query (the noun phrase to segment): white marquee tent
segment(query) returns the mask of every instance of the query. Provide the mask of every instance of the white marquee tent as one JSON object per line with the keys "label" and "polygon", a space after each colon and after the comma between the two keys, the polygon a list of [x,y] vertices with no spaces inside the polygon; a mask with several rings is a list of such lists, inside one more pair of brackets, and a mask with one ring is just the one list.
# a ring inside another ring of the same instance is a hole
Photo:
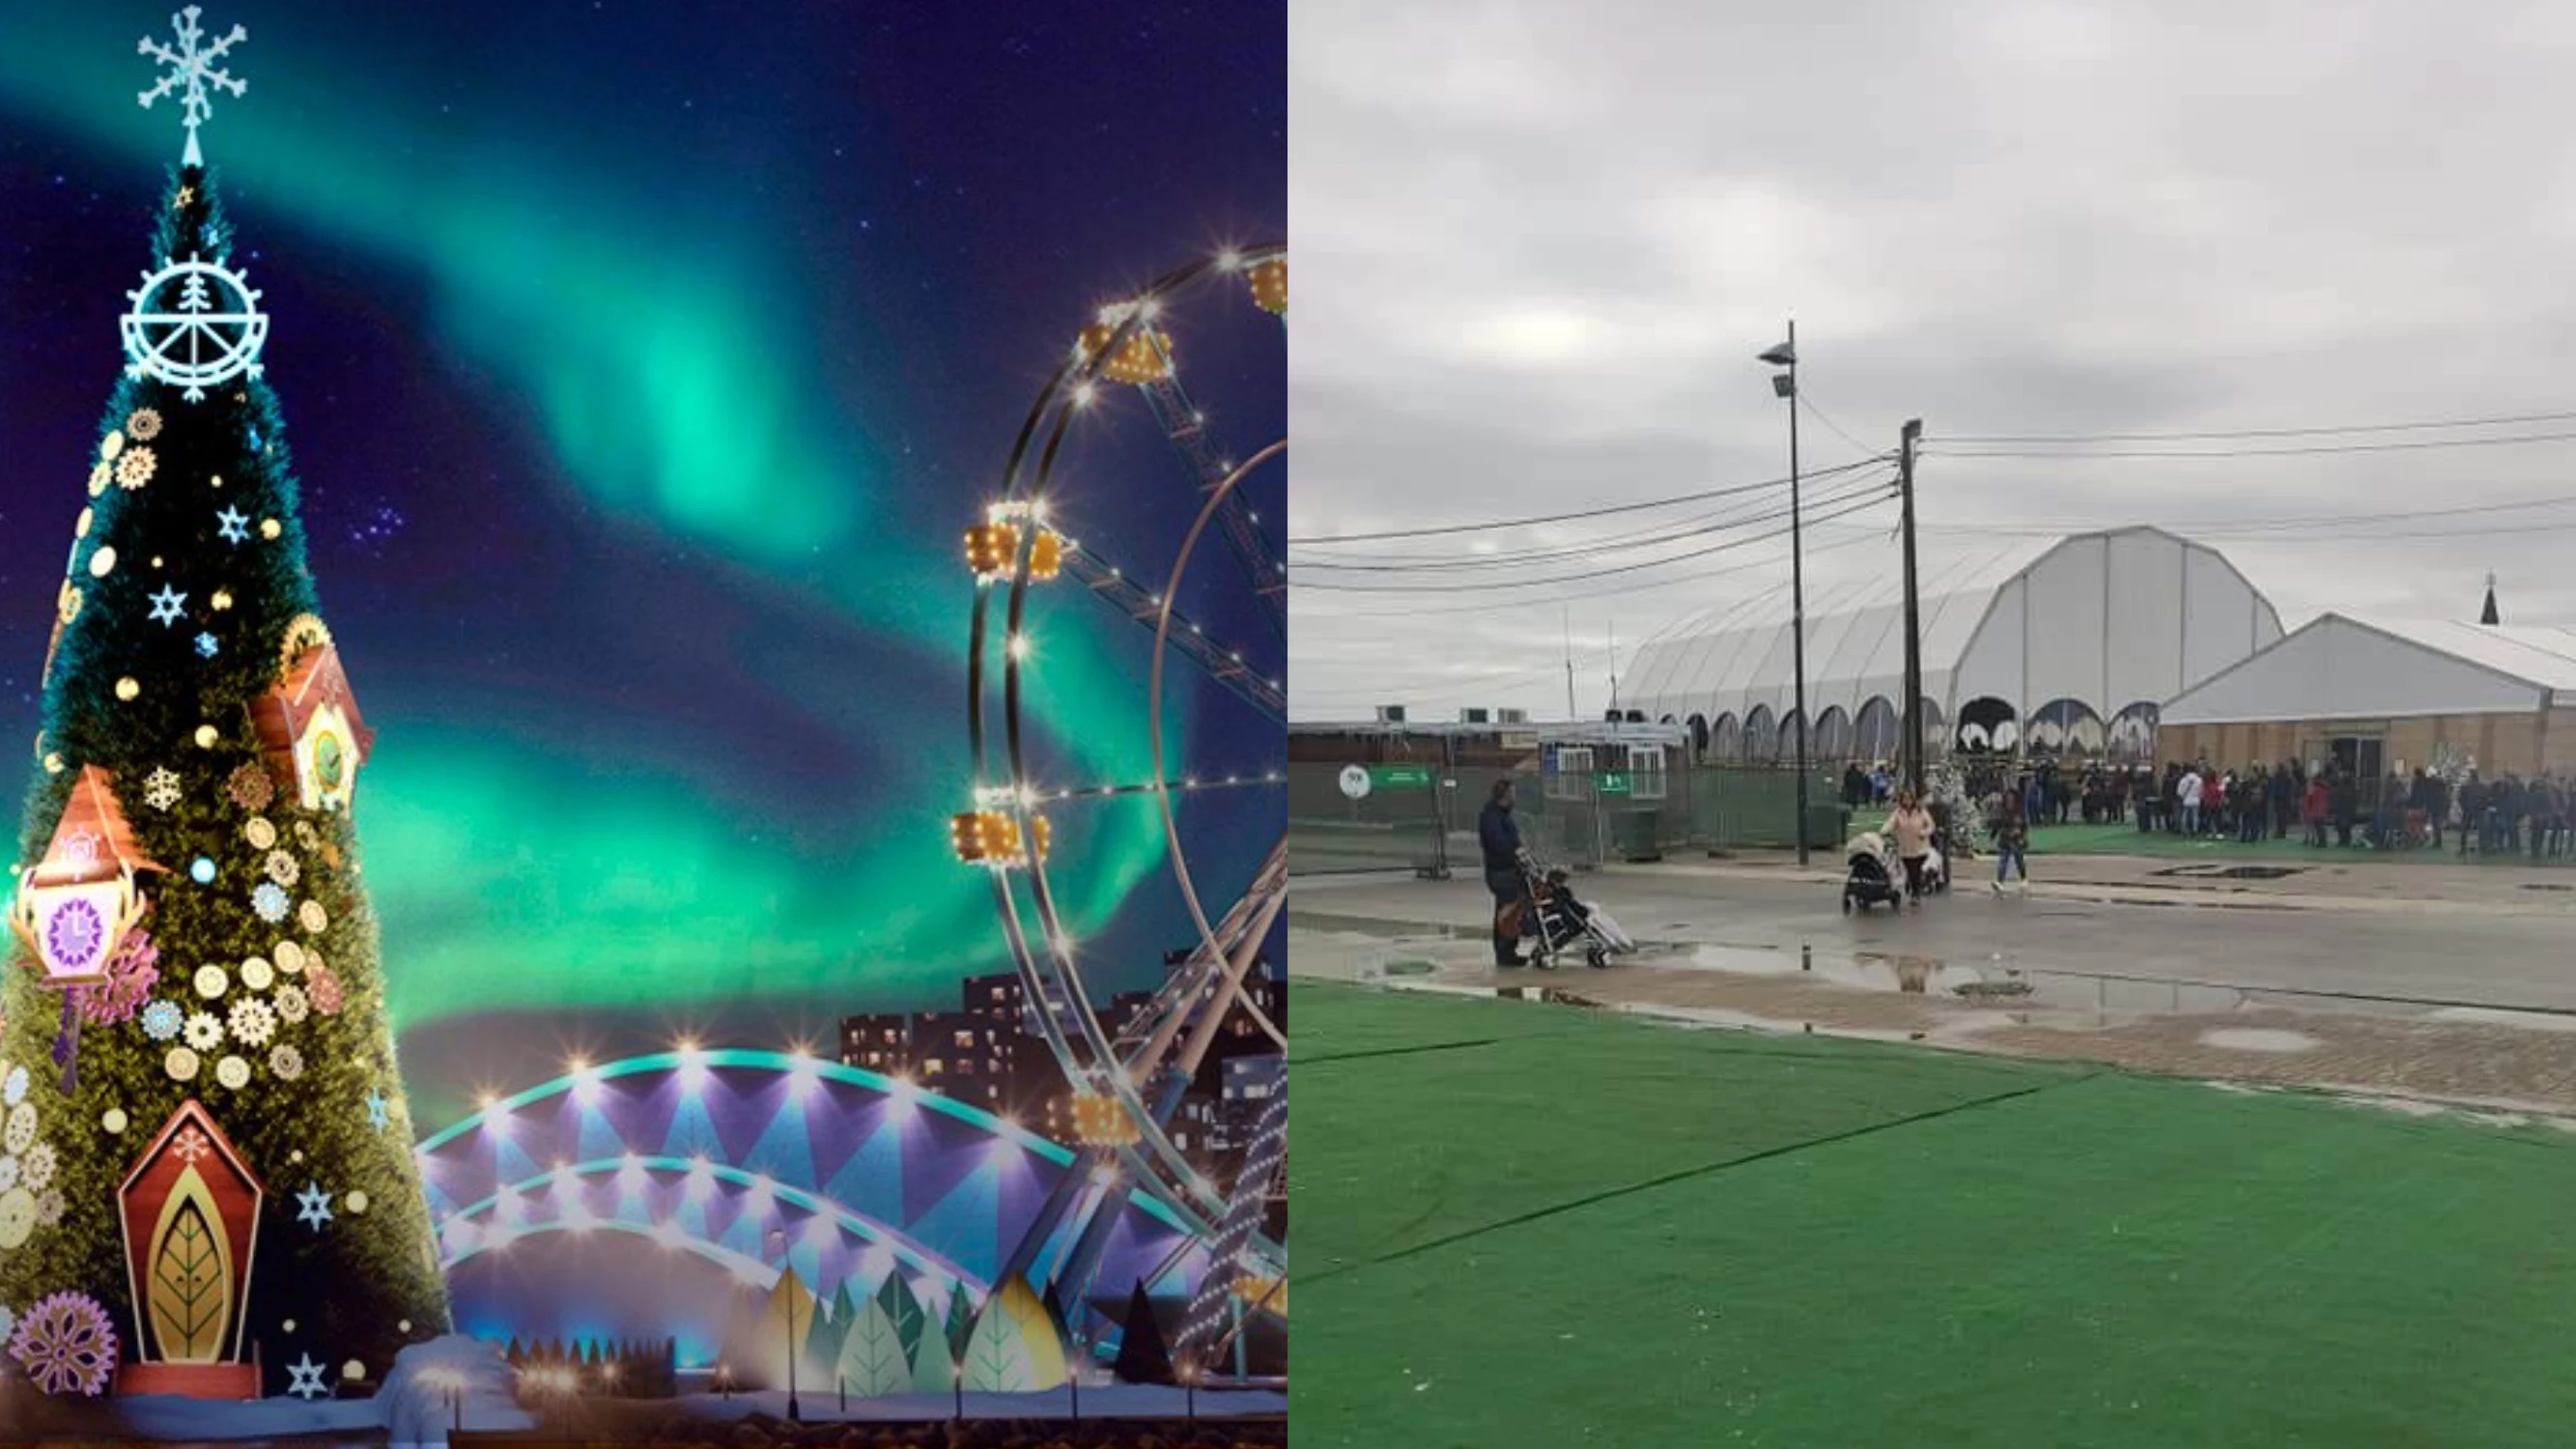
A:
{"label": "white marquee tent", "polygon": [[[2142,526],[2015,545],[2002,554],[1925,573],[1920,607],[1926,731],[1934,750],[2033,747],[2144,754],[2161,703],[2283,637],[2275,608],[2219,552],[2157,529]],[[1773,613],[1756,623],[1725,615],[1642,647],[1621,690],[1623,706],[1707,731],[1710,759],[1768,761],[1794,748],[1793,651],[1785,598],[1765,598]],[[1901,580],[1892,568],[1838,595],[1814,598],[1805,629],[1811,754],[1818,758],[1894,758],[1900,734],[1904,639]]]}
{"label": "white marquee tent", "polygon": [[2493,626],[2451,621],[2359,620],[2328,612],[2272,646],[2189,689],[2165,706],[2164,721],[2171,724],[2268,723],[2334,718],[2394,718],[2534,713],[2576,699],[2576,631],[2554,626]]}

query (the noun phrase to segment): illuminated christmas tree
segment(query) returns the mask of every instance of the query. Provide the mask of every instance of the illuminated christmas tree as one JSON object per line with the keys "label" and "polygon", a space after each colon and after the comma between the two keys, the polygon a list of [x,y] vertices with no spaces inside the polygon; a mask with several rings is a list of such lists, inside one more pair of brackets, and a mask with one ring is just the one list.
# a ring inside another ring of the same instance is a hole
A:
{"label": "illuminated christmas tree", "polygon": [[[66,1294],[105,1310],[123,1389],[226,1396],[338,1381],[355,1361],[372,1387],[402,1345],[447,1331],[445,1297],[403,1099],[352,817],[356,777],[372,743],[316,600],[278,406],[256,363],[268,323],[233,259],[233,237],[194,139],[209,89],[241,91],[217,65],[241,31],[204,48],[193,6],[180,15],[180,50],[157,52],[175,71],[145,98],[181,96],[189,153],[166,190],[147,274],[124,324],[128,374],[114,392],[83,487],[66,467],[61,495],[78,515],[44,676],[43,725],[14,889],[0,1066],[0,1307],[15,1319]],[[60,1392],[97,1392],[97,1353],[54,1375]],[[13,1332],[7,1351],[19,1369],[56,1350]]]}

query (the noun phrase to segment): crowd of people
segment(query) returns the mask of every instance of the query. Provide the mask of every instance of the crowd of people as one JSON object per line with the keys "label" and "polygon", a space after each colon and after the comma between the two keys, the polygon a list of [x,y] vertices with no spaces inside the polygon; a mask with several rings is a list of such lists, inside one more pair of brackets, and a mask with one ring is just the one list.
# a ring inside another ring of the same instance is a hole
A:
{"label": "crowd of people", "polygon": [[2373,783],[2337,759],[2313,766],[2293,759],[2224,769],[2204,761],[2168,763],[2162,771],[2100,763],[2077,766],[2071,777],[2054,762],[1980,765],[1969,772],[1969,795],[1982,803],[1990,831],[1999,818],[1998,801],[2010,799],[2019,825],[2134,822],[2137,831],[2244,843],[2288,839],[2294,830],[2309,847],[2360,847],[2378,850],[2453,849],[2460,854],[2522,854],[2536,860],[2576,855],[2576,777],[2505,774],[2490,780],[2471,769],[2456,785],[2427,770],[2393,771]]}

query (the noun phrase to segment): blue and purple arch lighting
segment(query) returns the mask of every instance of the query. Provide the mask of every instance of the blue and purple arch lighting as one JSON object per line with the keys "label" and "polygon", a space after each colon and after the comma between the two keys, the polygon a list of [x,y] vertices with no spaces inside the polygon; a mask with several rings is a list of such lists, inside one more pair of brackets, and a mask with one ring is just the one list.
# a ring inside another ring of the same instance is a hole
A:
{"label": "blue and purple arch lighting", "polygon": [[[580,1331],[676,1336],[709,1352],[722,1331],[733,1283],[766,1290],[784,1265],[825,1298],[846,1281],[855,1300],[901,1271],[928,1303],[962,1289],[979,1302],[1077,1159],[1071,1151],[991,1114],[893,1078],[804,1055],[752,1049],[686,1048],[584,1067],[498,1101],[426,1140],[416,1151],[461,1320],[471,1332],[541,1336]],[[1166,1206],[1140,1194],[1121,1213],[1097,1284],[1121,1300],[1139,1279],[1187,1289],[1205,1270],[1206,1254]],[[664,1285],[665,1302],[638,1300],[636,1283]],[[543,1253],[512,1252],[517,1242],[548,1237]],[[1037,1260],[1051,1268],[1067,1245],[1055,1242]]]}

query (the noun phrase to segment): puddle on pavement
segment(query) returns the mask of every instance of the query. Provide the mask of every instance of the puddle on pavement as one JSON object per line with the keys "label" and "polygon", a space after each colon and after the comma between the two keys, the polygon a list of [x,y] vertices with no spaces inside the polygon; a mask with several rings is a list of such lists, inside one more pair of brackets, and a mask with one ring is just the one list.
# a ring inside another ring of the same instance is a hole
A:
{"label": "puddle on pavement", "polygon": [[2162,868],[2151,873],[2157,876],[2201,879],[2274,880],[2305,872],[2307,868],[2261,865],[2240,865],[2224,866],[2196,864]]}
{"label": "puddle on pavement", "polygon": [[2315,1049],[2323,1043],[2317,1038],[2298,1031],[2245,1028],[2211,1030],[2201,1033],[2197,1040],[2203,1045],[2224,1050],[2281,1054],[2301,1053]]}
{"label": "puddle on pavement", "polygon": [[1672,964],[1739,975],[1794,976],[1862,990],[1938,997],[2019,1008],[2070,1010],[2108,1016],[2226,1014],[2251,1005],[2259,993],[2234,987],[2164,981],[2134,980],[2020,968],[1999,957],[1983,962],[1962,962],[1920,955],[1871,952],[1835,953],[1806,948],[1794,951],[1706,945]]}

